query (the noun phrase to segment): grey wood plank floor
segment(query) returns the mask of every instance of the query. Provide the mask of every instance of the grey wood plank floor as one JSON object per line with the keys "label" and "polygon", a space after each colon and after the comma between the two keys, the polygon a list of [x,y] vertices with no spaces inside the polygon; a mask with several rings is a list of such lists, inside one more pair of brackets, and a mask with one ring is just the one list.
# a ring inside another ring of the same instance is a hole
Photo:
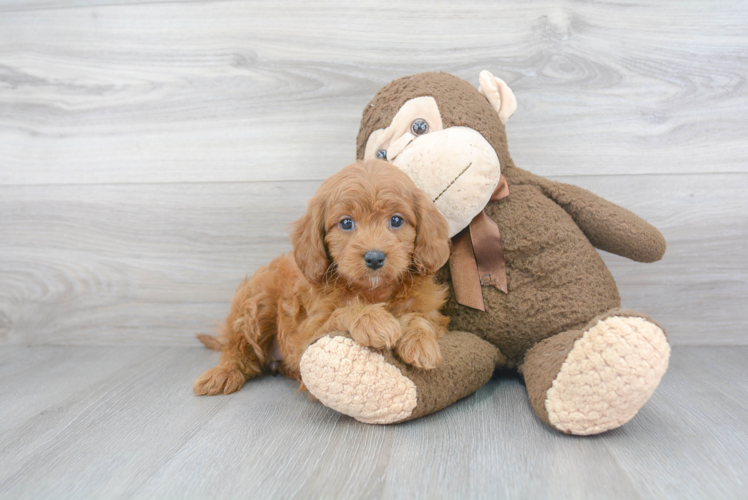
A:
{"label": "grey wood plank floor", "polygon": [[192,395],[191,380],[216,360],[217,353],[189,347],[150,347],[8,346],[0,348],[0,498],[513,498],[621,498],[745,498],[748,478],[748,428],[745,417],[748,406],[748,347],[675,347],[670,368],[654,396],[633,420],[618,430],[588,438],[564,436],[549,429],[533,415],[520,380],[499,375],[475,394],[432,416],[396,426],[363,425],[309,400],[289,379],[268,377],[250,383],[235,395],[207,398]]}

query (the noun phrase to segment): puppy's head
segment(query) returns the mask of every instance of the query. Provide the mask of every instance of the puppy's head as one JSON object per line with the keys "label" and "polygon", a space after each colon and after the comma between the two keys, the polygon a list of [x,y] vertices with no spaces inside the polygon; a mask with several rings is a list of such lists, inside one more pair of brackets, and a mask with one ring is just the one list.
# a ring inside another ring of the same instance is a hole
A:
{"label": "puppy's head", "polygon": [[292,238],[296,262],[308,280],[314,283],[324,282],[336,274],[351,286],[372,288],[402,280],[409,272],[424,275],[433,274],[449,259],[449,241],[447,221],[423,191],[418,188],[408,176],[390,163],[378,159],[351,164],[325,181],[309,203],[307,213],[295,223]]}

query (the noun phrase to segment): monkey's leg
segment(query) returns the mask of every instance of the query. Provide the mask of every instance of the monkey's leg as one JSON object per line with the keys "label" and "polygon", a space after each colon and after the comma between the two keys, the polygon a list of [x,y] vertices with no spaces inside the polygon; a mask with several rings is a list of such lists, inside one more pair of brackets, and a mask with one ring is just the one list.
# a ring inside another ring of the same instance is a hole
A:
{"label": "monkey's leg", "polygon": [[470,333],[451,332],[438,339],[443,359],[437,368],[425,371],[405,364],[388,351],[381,352],[360,345],[342,333],[323,337],[306,350],[301,361],[301,376],[304,384],[311,394],[328,407],[366,423],[379,424],[399,423],[433,413],[473,393],[490,379],[496,366],[506,359],[494,346]]}
{"label": "monkey's leg", "polygon": [[658,385],[668,366],[670,350],[664,331],[647,316],[634,311],[614,309],[596,318],[580,330],[567,331],[541,341],[528,351],[520,370],[524,377],[530,401],[539,417],[554,428],[567,434],[586,435],[596,434],[619,427],[629,421],[648,400]]}

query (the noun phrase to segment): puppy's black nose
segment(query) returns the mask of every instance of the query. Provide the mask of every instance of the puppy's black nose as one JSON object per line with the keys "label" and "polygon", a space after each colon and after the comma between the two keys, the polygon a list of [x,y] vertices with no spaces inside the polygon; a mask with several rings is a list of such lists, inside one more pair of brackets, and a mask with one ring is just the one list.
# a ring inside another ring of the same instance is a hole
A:
{"label": "puppy's black nose", "polygon": [[368,268],[375,270],[381,268],[383,265],[385,260],[385,256],[384,252],[380,251],[369,251],[364,254],[364,259]]}

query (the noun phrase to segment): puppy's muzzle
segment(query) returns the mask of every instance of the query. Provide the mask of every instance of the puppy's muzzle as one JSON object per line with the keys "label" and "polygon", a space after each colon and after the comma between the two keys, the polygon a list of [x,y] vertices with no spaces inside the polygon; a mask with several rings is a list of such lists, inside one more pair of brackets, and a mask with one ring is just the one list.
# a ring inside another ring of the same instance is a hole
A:
{"label": "puppy's muzzle", "polygon": [[367,267],[373,270],[376,270],[380,268],[384,265],[385,257],[384,252],[380,251],[369,251],[365,253],[364,258]]}

